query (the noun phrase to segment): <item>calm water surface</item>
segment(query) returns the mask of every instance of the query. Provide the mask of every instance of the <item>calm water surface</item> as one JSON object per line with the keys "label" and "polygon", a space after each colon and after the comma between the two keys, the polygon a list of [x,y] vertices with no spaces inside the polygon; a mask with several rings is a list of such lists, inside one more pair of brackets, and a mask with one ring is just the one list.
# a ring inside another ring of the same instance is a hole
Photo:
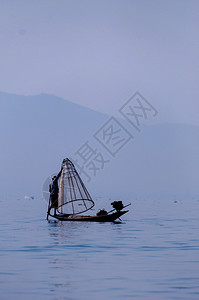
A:
{"label": "calm water surface", "polygon": [[9,200],[1,200],[0,238],[1,242],[0,253],[0,299],[54,299],[138,299],[199,299],[199,203],[196,199],[175,202],[171,200],[165,201],[134,201],[127,216],[123,216],[122,224],[104,223],[48,222],[45,220],[46,204],[43,200],[13,200],[14,210]]}

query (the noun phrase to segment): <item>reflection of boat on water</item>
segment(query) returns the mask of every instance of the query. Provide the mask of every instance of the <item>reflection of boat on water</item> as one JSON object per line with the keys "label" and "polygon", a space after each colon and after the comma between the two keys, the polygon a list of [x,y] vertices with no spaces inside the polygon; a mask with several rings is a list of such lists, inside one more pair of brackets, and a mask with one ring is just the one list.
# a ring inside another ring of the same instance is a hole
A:
{"label": "reflection of boat on water", "polygon": [[67,158],[62,162],[62,169],[59,183],[58,206],[56,212],[53,216],[48,209],[47,218],[48,220],[48,215],[62,221],[83,221],[106,222],[112,222],[128,212],[128,210],[122,210],[126,207],[130,205],[123,206],[122,201],[115,201],[112,203],[113,209],[107,213],[105,210],[101,210],[95,215],[80,215],[83,213],[93,208],[95,204],[91,197],[78,173],[75,168],[73,163]]}

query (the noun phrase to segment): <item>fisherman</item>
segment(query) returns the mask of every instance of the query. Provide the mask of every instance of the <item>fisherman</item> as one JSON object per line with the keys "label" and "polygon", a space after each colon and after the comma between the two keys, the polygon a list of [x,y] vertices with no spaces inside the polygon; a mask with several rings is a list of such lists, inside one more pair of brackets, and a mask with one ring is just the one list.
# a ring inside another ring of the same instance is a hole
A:
{"label": "fisherman", "polygon": [[61,168],[61,170],[58,174],[57,176],[53,176],[52,179],[52,181],[49,186],[50,198],[50,202],[51,204],[48,211],[48,214],[50,214],[51,207],[52,208],[54,208],[54,217],[56,214],[56,210],[58,207],[58,192],[59,194],[58,180],[61,174],[62,170]]}

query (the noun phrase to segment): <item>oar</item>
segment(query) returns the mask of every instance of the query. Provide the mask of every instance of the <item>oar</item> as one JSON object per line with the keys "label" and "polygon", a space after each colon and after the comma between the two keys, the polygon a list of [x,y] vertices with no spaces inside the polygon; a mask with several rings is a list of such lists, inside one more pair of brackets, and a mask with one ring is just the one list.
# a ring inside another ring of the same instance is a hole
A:
{"label": "oar", "polygon": [[131,203],[128,204],[123,207],[124,208],[125,208],[131,205]]}
{"label": "oar", "polygon": [[[131,205],[131,203],[130,203],[126,205],[122,208],[123,209]],[[117,210],[115,208],[111,210],[108,212],[108,214],[114,211],[115,210]]]}

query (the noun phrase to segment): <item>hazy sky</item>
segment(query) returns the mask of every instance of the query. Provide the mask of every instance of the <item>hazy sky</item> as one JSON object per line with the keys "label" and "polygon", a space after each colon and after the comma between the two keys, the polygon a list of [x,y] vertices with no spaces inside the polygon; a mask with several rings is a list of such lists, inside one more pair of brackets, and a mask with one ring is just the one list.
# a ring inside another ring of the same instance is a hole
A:
{"label": "hazy sky", "polygon": [[159,111],[157,122],[181,122],[199,125],[198,83],[199,71],[198,55],[199,51],[199,0],[194,0],[139,0],[135,1],[123,0],[102,0],[98,1],[80,0],[73,1],[63,0],[56,1],[48,0],[0,0],[0,91],[27,95],[32,94],[49,93],[94,109],[112,114],[116,114],[118,110],[129,97],[137,91],[143,94]]}

